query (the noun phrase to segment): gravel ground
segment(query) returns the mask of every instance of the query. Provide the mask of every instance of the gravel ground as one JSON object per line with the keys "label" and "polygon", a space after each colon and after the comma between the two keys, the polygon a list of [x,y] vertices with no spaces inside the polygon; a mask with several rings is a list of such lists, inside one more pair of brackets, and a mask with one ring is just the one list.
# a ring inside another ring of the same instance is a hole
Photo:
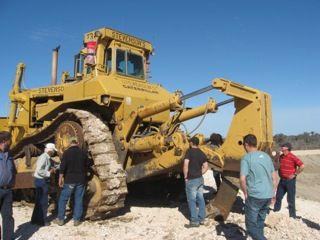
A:
{"label": "gravel ground", "polygon": [[[29,223],[30,218],[32,211],[32,207],[17,205],[14,208],[14,214],[16,222],[16,239],[75,239],[93,239],[91,240],[108,239],[116,240],[125,239],[165,239],[169,240],[178,239],[215,239],[245,239],[245,226],[243,213],[232,212],[225,223],[219,223],[209,219],[207,226],[202,226],[195,229],[185,229],[183,225],[189,222],[186,216],[187,208],[187,204],[173,202],[162,203],[154,201],[151,205],[150,201],[145,203],[149,207],[136,206],[132,206],[123,214],[113,218],[101,221],[91,222],[86,221],[76,228],[71,220],[65,226],[59,226],[53,223],[50,226],[39,228]],[[320,208],[320,203],[297,198],[297,215],[302,217],[296,220],[290,219],[286,207],[279,213],[271,213],[268,217],[266,222],[265,233],[267,238],[276,240],[281,239],[320,239],[320,219],[318,215]]]}
{"label": "gravel ground", "polygon": [[[184,224],[188,223],[188,208],[186,202],[182,201],[171,201],[159,199],[140,199],[130,197],[127,203],[127,207],[118,215],[112,218],[93,222],[85,221],[79,227],[74,227],[72,220],[63,226],[59,226],[53,223],[50,226],[39,228],[29,223],[32,211],[32,206],[27,206],[21,203],[14,203],[14,214],[16,230],[16,239],[34,239],[38,240],[57,239],[90,239],[94,240],[105,239],[115,240],[130,239],[134,240],[153,239],[164,239],[168,240],[179,239],[246,239],[242,196],[241,192],[239,192],[237,201],[227,220],[223,223],[216,222],[212,220],[208,220],[208,225],[193,229],[185,229]],[[297,215],[301,217],[295,220],[288,218],[288,210],[286,206],[286,199],[284,199],[282,210],[278,213],[271,212],[268,216],[266,221],[265,234],[268,239],[320,239],[320,218],[319,185],[320,155],[313,155],[311,156],[306,154],[300,157],[305,161],[306,169],[304,173],[299,176],[297,187],[298,197],[296,202],[297,208]],[[212,178],[212,173],[208,172],[205,177],[206,185],[216,188]]]}

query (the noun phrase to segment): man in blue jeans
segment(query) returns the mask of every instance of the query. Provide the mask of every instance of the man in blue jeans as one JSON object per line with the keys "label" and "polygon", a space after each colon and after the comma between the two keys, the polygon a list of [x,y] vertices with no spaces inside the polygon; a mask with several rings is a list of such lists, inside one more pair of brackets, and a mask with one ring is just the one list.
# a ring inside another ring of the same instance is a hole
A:
{"label": "man in blue jeans", "polygon": [[272,160],[266,153],[257,150],[257,140],[256,136],[252,134],[249,134],[244,137],[243,142],[244,147],[247,154],[241,159],[240,176],[240,186],[245,198],[245,221],[247,232],[254,240],[265,240],[264,233],[264,223],[266,216],[269,211],[269,206],[276,188],[277,181],[277,177]]}
{"label": "man in blue jeans", "polygon": [[[2,228],[3,240],[9,240],[14,239],[14,221],[12,207],[13,198],[12,193],[12,189],[14,185],[15,181],[16,171],[15,165],[12,157],[10,154],[9,150],[11,143],[11,134],[5,131],[1,131],[0,134],[0,210],[2,218]],[[1,240],[1,234],[0,237]]]}
{"label": "man in blue jeans", "polygon": [[35,192],[36,194],[35,199],[35,203],[31,219],[31,223],[41,226],[49,226],[50,224],[47,219],[48,201],[48,195],[50,176],[55,172],[55,168],[51,168],[51,158],[57,150],[53,143],[47,143],[45,147],[44,153],[39,156],[36,163],[36,168],[34,174],[34,178]]}
{"label": "man in blue jeans", "polygon": [[281,149],[282,153],[279,159],[280,163],[279,173],[280,179],[277,190],[276,197],[276,201],[274,207],[274,212],[280,211],[282,199],[287,192],[287,199],[289,211],[289,216],[292,218],[296,218],[295,200],[296,184],[296,179],[297,175],[303,171],[304,167],[304,163],[297,157],[291,152],[292,146],[288,142],[281,145]]}
{"label": "man in blue jeans", "polygon": [[83,199],[85,190],[86,174],[88,163],[87,155],[84,151],[79,148],[78,144],[78,140],[75,138],[71,138],[71,143],[69,147],[63,154],[60,167],[59,180],[59,186],[63,188],[60,194],[58,206],[58,217],[56,223],[60,226],[64,225],[65,211],[66,205],[72,194],[74,193],[74,201],[73,214],[74,226],[77,226],[81,224],[81,219],[83,211]]}
{"label": "man in blue jeans", "polygon": [[[202,176],[208,169],[207,157],[198,147],[199,143],[199,139],[196,137],[192,137],[190,140],[190,149],[187,150],[183,166],[183,170],[185,181],[185,185],[188,204],[190,212],[190,223],[185,225],[186,228],[199,227],[200,223],[203,226],[206,215],[205,208],[205,203],[203,195],[203,187],[204,181]],[[197,204],[199,209],[197,211]]]}

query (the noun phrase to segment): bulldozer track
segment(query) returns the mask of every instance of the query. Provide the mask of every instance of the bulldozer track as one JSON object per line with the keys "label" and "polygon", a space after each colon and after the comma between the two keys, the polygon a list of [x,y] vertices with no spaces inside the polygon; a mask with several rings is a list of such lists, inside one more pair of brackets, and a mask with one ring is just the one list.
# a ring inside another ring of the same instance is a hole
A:
{"label": "bulldozer track", "polygon": [[119,162],[117,153],[113,142],[112,135],[107,125],[98,117],[88,111],[72,109],[67,109],[64,113],[60,114],[50,125],[41,131],[29,137],[27,137],[21,141],[12,149],[13,155],[17,158],[21,157],[23,153],[23,146],[30,143],[43,143],[54,138],[55,131],[62,122],[67,121],[74,121],[80,123],[83,129],[83,136],[87,146],[89,154],[93,161],[100,184],[99,188],[101,194],[99,200],[93,205],[87,205],[86,218],[99,218],[101,215],[115,210],[124,207],[125,197],[127,193],[126,174]]}

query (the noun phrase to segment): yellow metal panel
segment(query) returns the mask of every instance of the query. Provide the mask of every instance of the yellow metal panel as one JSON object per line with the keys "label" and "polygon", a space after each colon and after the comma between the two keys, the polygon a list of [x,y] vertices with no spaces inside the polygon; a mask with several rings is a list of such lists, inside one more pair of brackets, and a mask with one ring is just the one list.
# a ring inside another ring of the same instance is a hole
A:
{"label": "yellow metal panel", "polygon": [[6,118],[0,118],[0,131],[8,131],[8,119]]}
{"label": "yellow metal panel", "polygon": [[84,41],[86,43],[92,41],[97,41],[99,37],[96,33],[98,31],[102,34],[100,37],[101,39],[105,38],[109,39],[113,39],[119,42],[125,43],[135,47],[144,49],[151,52],[153,49],[151,43],[147,41],[141,39],[128,34],[123,33],[119,31],[111,29],[112,28],[102,28],[85,34]]}

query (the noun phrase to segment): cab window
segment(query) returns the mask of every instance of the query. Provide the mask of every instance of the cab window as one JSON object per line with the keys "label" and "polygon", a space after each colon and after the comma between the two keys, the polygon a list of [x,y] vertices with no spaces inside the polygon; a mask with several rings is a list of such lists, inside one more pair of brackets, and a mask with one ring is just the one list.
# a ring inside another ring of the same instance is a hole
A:
{"label": "cab window", "polygon": [[116,63],[116,70],[119,74],[120,73],[126,74],[126,64],[125,51],[119,50],[117,50]]}
{"label": "cab window", "polygon": [[82,76],[83,71],[84,67],[84,61],[85,57],[83,55],[79,54],[77,54],[76,56],[75,54],[74,61],[74,78],[76,79]]}
{"label": "cab window", "polygon": [[128,57],[127,65],[128,69],[127,74],[130,75],[135,76],[140,78],[144,78],[143,64],[143,60],[141,56],[135,54],[129,53],[127,53],[127,59]]}
{"label": "cab window", "polygon": [[105,57],[105,65],[107,68],[107,72],[110,72],[112,68],[112,50],[113,49],[109,48],[106,50]]}
{"label": "cab window", "polygon": [[143,58],[142,56],[118,49],[117,48],[116,61],[116,71],[121,74],[132,76],[142,79],[144,79],[144,71]]}

